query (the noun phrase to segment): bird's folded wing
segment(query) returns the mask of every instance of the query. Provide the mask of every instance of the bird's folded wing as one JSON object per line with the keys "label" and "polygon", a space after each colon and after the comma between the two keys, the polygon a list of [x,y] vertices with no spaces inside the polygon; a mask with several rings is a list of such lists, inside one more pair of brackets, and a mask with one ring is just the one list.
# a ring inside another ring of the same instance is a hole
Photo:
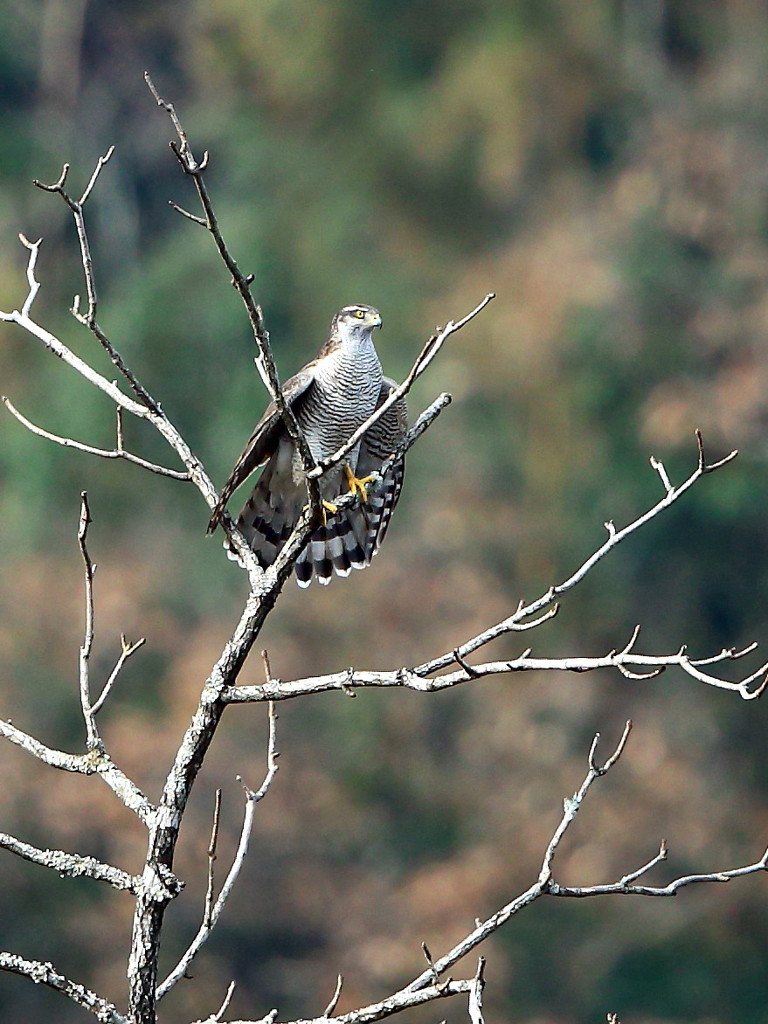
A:
{"label": "bird's folded wing", "polygon": [[[392,453],[407,431],[408,424],[406,399],[401,397],[391,405],[363,436],[356,474],[362,478],[373,472],[378,472],[382,464]],[[405,456],[392,466],[378,490],[373,494],[365,511],[367,530],[366,549],[368,560],[377,552],[386,532],[394,509],[399,499],[403,484],[405,469]],[[384,377],[377,405],[378,409],[398,385],[391,378]]]}
{"label": "bird's folded wing", "polygon": [[[285,433],[286,429],[281,416],[274,402],[270,403],[255,428],[241,455],[237,460],[217,502],[208,525],[207,532],[212,533],[220,521],[225,507],[231,496],[252,472],[264,464],[274,452],[280,439]],[[287,404],[296,415],[315,379],[316,359],[292,377],[288,379],[282,387],[283,395]]]}

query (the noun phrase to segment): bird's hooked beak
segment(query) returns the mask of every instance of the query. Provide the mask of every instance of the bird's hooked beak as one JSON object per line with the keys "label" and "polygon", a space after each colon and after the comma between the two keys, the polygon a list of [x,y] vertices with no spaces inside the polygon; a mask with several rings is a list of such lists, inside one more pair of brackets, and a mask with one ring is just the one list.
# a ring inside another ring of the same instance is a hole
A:
{"label": "bird's hooked beak", "polygon": [[372,328],[382,328],[382,320],[381,315],[377,312],[371,311],[367,317],[367,324]]}

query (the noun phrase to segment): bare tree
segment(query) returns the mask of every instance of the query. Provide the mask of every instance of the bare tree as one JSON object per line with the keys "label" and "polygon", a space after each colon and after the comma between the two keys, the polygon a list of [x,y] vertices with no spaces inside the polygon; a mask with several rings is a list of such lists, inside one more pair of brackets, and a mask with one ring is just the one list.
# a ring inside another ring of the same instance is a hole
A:
{"label": "bare tree", "polygon": [[[427,693],[467,683],[484,676],[531,671],[581,672],[612,667],[630,679],[646,679],[675,667],[702,684],[728,690],[748,701],[760,696],[768,680],[766,663],[733,682],[719,675],[720,667],[752,653],[756,645],[720,650],[705,658],[692,659],[684,645],[669,654],[639,653],[639,625],[626,643],[598,657],[540,658],[528,646],[517,658],[505,661],[468,661],[500,635],[533,631],[557,613],[559,599],[575,588],[604,556],[684,496],[704,476],[724,467],[737,453],[710,464],[698,433],[696,463],[687,479],[674,486],[661,462],[651,459],[663,493],[641,516],[620,529],[606,522],[607,538],[569,577],[500,620],[422,664],[385,672],[350,668],[327,675],[288,680],[274,678],[264,652],[265,681],[259,685],[239,685],[239,674],[299,555],[322,515],[317,479],[343,459],[383,407],[330,458],[317,465],[283,395],[262,314],[252,292],[252,278],[241,271],[224,240],[205,182],[207,154],[197,161],[173,106],[164,101],[146,78],[158,104],[171,119],[177,138],[171,145],[182,171],[192,180],[203,212],[199,216],[172,204],[185,217],[208,232],[242,299],[257,349],[257,368],[304,461],[308,506],[273,566],[264,571],[227,515],[223,522],[229,542],[241,558],[250,588],[239,618],[202,686],[192,722],[181,739],[160,795],[152,800],[115,764],[100,734],[98,720],[125,662],[145,641],[123,639],[117,664],[97,694],[93,687],[89,665],[94,637],[93,566],[88,548],[89,502],[83,492],[77,536],[84,570],[85,627],[79,660],[79,696],[85,732],[84,751],[76,753],[50,748],[9,721],[0,721],[0,735],[53,769],[99,776],[146,830],[146,859],[136,874],[85,855],[38,848],[12,835],[0,834],[0,847],[68,877],[84,876],[130,894],[135,903],[132,946],[125,960],[129,996],[105,998],[66,977],[51,964],[0,951],[0,968],[55,989],[105,1023],[153,1024],[159,1002],[183,976],[218,923],[245,859],[257,804],[267,793],[277,770],[276,702],[328,690],[354,691],[366,687],[402,687]],[[25,428],[55,443],[105,458],[128,460],[153,473],[192,484],[210,509],[218,496],[202,463],[99,325],[94,271],[85,219],[85,208],[113,149],[99,161],[79,200],[68,192],[68,164],[55,184],[34,184],[60,197],[69,207],[76,226],[85,284],[85,303],[76,296],[71,313],[98,340],[122,378],[123,386],[107,379],[33,318],[33,308],[40,286],[36,269],[41,242],[20,238],[27,252],[28,292],[20,308],[0,314],[4,322],[16,324],[113,401],[116,411],[116,440],[113,449],[102,449],[52,432],[31,422],[4,396],[4,404]],[[208,884],[200,928],[176,966],[162,980],[158,975],[158,953],[166,908],[183,888],[174,871],[174,855],[187,802],[222,716],[229,704],[268,703],[270,726],[265,779],[256,791],[244,784],[245,804],[240,843],[223,885],[217,890],[213,868],[219,831],[218,804],[209,849]],[[423,945],[426,967],[410,983],[375,1003],[337,1015],[342,978],[329,1004],[312,1020],[292,1024],[368,1024],[425,1003],[457,996],[465,999],[472,1024],[483,1023],[484,958],[479,958],[475,972],[457,980],[447,975],[451,968],[515,915],[543,896],[582,898],[599,895],[674,896],[683,886],[724,881],[768,869],[768,850],[753,864],[673,878],[664,885],[645,884],[644,876],[668,856],[664,841],[651,859],[614,880],[592,886],[563,886],[556,880],[555,861],[560,844],[593,785],[616,765],[629,739],[630,721],[608,759],[598,760],[599,734],[592,743],[583,782],[564,802],[562,816],[543,853],[540,868],[531,886],[481,921],[450,949],[435,956]],[[125,447],[123,421],[126,413],[146,422],[163,436],[181,468],[172,468],[148,461]],[[417,356],[408,375],[389,400],[396,401],[431,364],[447,340],[480,314],[494,296],[488,293],[468,314],[437,329]],[[450,396],[441,393],[417,419],[379,475],[410,448],[450,402]],[[204,1020],[224,1022],[232,985],[222,1005]],[[279,1013],[274,1009],[248,1019],[273,1024]],[[361,500],[351,493],[337,498],[340,506]]]}

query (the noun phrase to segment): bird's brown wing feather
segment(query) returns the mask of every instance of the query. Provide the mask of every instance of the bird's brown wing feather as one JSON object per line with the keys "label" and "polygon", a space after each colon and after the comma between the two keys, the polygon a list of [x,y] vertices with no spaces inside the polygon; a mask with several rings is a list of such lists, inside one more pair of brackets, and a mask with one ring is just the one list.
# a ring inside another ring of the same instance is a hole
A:
{"label": "bird's brown wing feather", "polygon": [[[224,486],[211,516],[206,533],[212,533],[220,521],[226,505],[234,491],[241,485],[252,472],[264,464],[274,452],[280,439],[285,433],[285,426],[274,402],[270,402],[240,456],[237,460]],[[306,397],[310,385],[314,382],[317,360],[313,360],[295,375],[287,380],[282,387],[283,394],[287,404],[295,414]]]}

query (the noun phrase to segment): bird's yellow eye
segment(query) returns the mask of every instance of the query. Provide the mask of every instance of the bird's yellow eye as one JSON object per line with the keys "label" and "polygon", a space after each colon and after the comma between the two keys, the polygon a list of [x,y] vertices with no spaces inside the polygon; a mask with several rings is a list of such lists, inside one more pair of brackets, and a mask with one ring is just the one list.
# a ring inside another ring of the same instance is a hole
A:
{"label": "bird's yellow eye", "polygon": [[354,316],[359,319],[363,319],[365,315],[365,311],[361,309],[357,309],[356,311],[355,309]]}

